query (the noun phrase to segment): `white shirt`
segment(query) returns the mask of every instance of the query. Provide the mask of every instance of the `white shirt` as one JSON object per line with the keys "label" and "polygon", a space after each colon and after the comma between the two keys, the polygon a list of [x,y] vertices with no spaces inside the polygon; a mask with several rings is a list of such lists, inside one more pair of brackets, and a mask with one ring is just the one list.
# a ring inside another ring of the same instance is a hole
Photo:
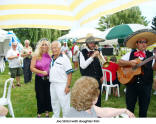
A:
{"label": "white shirt", "polygon": [[67,83],[67,75],[72,72],[73,72],[71,63],[69,59],[65,54],[61,54],[55,61],[52,59],[50,71],[49,76],[49,81],[52,83]]}
{"label": "white shirt", "polygon": [[63,46],[61,48],[62,53],[63,52],[67,50],[68,52],[69,48],[66,46],[67,47]]}
{"label": "white shirt", "polygon": [[[17,68],[22,66],[22,62],[21,57],[17,57],[19,58],[15,58],[11,60],[8,60],[9,63],[9,68]],[[14,50],[11,48],[7,53],[6,58],[8,59],[8,57],[14,56],[18,56],[16,55],[20,53],[19,52],[18,50]]]}
{"label": "white shirt", "polygon": [[[129,61],[131,52],[126,53],[124,56],[121,57],[122,60]],[[155,59],[153,59],[152,66],[154,65],[155,61]],[[140,60],[143,60],[143,58],[139,57]],[[153,55],[154,55],[154,54],[153,53]]]}
{"label": "white shirt", "polygon": [[72,55],[78,57],[79,53],[79,48],[76,44],[74,47],[73,54],[75,54],[77,50],[77,54],[76,55]]}
{"label": "white shirt", "polygon": [[[66,52],[66,55],[70,58],[72,58],[72,54],[71,51],[69,50],[68,46],[65,47],[65,46],[62,46],[61,49],[62,52]],[[66,51],[67,51],[67,52]]]}
{"label": "white shirt", "polygon": [[[94,59],[93,57],[89,57],[86,61],[82,53],[81,51],[80,53],[80,67],[83,69],[87,68],[91,63]],[[92,51],[87,47],[85,48],[89,51]]]}

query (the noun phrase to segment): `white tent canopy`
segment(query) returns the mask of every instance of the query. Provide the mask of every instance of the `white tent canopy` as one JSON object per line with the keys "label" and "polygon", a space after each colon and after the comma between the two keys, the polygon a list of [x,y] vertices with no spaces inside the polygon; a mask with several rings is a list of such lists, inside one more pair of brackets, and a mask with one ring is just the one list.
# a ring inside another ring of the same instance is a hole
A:
{"label": "white tent canopy", "polygon": [[8,32],[4,30],[0,29],[0,42],[4,42],[4,40],[10,38],[8,36]]}
{"label": "white tent canopy", "polygon": [[70,38],[74,39],[78,39],[84,37],[88,36],[87,35],[87,34],[91,34],[96,37],[102,34],[103,32],[100,31],[94,28],[80,28],[78,29],[72,30],[67,34],[63,36],[58,38],[58,40],[68,39],[72,39]]}
{"label": "white tent canopy", "polygon": [[7,28],[50,28],[64,30],[81,27],[85,26],[96,20],[97,20],[102,16],[108,15],[127,9],[131,7],[136,6],[144,2],[151,1],[149,0],[0,0],[0,28],[6,29]]}
{"label": "white tent canopy", "polygon": [[11,37],[9,36],[7,31],[0,29],[0,72],[4,72],[5,68],[4,56],[5,56],[7,52],[10,47],[9,48],[9,43],[11,39]]}
{"label": "white tent canopy", "polygon": [[9,48],[9,43],[11,39],[11,37],[9,36],[7,31],[0,29],[0,56],[5,56],[7,52],[10,47]]}
{"label": "white tent canopy", "polygon": [[106,40],[103,42],[99,42],[99,45],[103,46],[104,45],[112,45],[110,46],[115,45],[119,44],[118,43],[118,39],[114,39],[112,40]]}

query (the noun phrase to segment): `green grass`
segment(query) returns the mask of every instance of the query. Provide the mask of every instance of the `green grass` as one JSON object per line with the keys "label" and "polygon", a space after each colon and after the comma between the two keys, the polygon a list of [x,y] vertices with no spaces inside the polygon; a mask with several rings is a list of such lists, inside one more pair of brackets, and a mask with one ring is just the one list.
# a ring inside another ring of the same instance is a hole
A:
{"label": "green grass", "polygon": [[[21,81],[22,87],[20,87],[12,88],[12,93],[11,98],[13,106],[15,117],[22,118],[20,117],[25,118],[29,117],[31,118],[36,117],[37,110],[36,103],[35,93],[34,86],[34,75],[33,73],[33,78],[31,83],[25,84],[24,83],[23,76],[21,77]],[[123,91],[123,90],[125,86],[123,85],[121,85],[120,90],[120,94],[121,96],[119,98],[112,95],[108,96],[108,101],[103,100],[105,99],[105,95],[103,92],[102,97],[102,106],[105,107],[126,108],[125,99],[125,95]],[[2,96],[4,85],[5,80],[11,77],[10,76],[8,73],[8,63],[6,66],[5,72],[1,73],[0,74],[0,97]],[[156,96],[152,95],[151,100],[149,107],[148,113],[148,117],[156,117]],[[80,76],[80,72],[78,71],[77,71],[72,74],[72,87],[74,83]],[[135,114],[137,118],[138,116],[138,105],[136,105]],[[10,117],[9,113],[7,116]],[[50,113],[51,115],[53,114],[51,113]]]}

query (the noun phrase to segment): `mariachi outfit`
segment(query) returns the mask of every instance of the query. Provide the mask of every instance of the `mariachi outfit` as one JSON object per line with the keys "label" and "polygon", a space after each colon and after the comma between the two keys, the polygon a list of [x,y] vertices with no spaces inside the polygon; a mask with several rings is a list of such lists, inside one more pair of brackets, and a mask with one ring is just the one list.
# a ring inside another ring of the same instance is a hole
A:
{"label": "mariachi outfit", "polygon": [[[145,117],[147,116],[147,112],[150,101],[151,93],[152,89],[153,77],[153,71],[152,66],[155,60],[154,60],[146,63],[146,64],[141,67],[142,69],[142,73],[134,77],[133,81],[127,84],[126,87],[126,101],[127,109],[134,113],[135,105],[138,99],[139,109],[139,117]],[[137,58],[144,60],[152,56],[153,54],[153,53],[148,51],[144,51],[144,54],[146,55],[138,55],[139,52],[136,50],[134,50],[130,53],[128,53],[121,58],[123,60],[127,60],[129,57],[129,60],[133,60]]]}
{"label": "mariachi outfit", "polygon": [[96,57],[94,58],[90,57],[90,53],[94,52],[95,51],[91,51],[88,47],[84,49],[80,52],[80,72],[82,76],[89,76],[94,78],[98,81],[100,93],[98,99],[97,103],[95,104],[100,107],[101,105],[101,84],[100,79],[101,79],[103,75],[102,70],[99,59]]}

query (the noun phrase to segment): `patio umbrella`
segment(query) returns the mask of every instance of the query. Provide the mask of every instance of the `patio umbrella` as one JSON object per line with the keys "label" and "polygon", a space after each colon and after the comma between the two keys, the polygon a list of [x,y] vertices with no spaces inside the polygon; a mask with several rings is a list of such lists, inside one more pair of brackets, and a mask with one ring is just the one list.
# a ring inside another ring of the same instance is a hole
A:
{"label": "patio umbrella", "polygon": [[151,0],[0,0],[0,28],[6,29],[7,28],[50,28],[64,30],[90,25],[96,20],[98,20],[101,16],[108,15],[112,14],[125,9],[138,5],[142,3]]}
{"label": "patio umbrella", "polygon": [[105,33],[105,37],[107,40],[116,39],[124,39],[131,34],[136,31],[141,29],[145,29],[146,27],[144,25],[138,24],[122,24],[117,26],[116,26],[110,29],[109,28],[106,34]]}

